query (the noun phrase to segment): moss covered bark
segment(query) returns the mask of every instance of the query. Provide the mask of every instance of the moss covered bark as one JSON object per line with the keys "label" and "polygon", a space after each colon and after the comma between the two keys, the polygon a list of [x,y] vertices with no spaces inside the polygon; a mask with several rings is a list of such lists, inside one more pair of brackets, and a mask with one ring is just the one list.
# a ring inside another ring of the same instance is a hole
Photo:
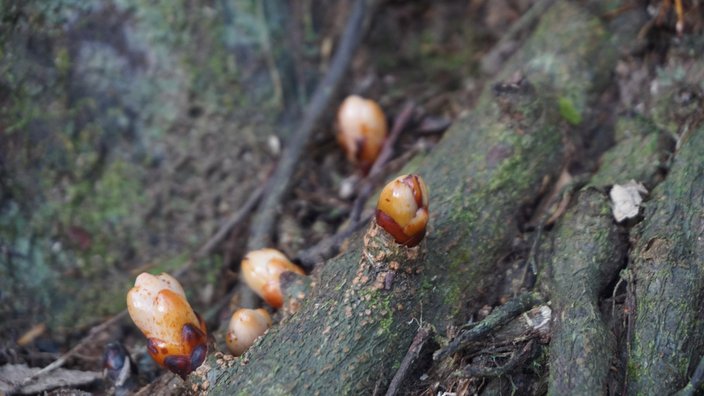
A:
{"label": "moss covered bark", "polygon": [[[12,340],[37,323],[45,323],[58,340],[63,332],[72,332],[125,309],[124,297],[138,271],[174,271],[186,264],[189,254],[217,230],[222,220],[243,204],[265,175],[270,156],[264,149],[268,135],[276,135],[284,109],[271,100],[276,85],[264,63],[261,34],[266,27],[252,1],[196,3],[188,1],[27,1],[0,1],[0,233],[0,246],[13,254],[0,254],[0,288],[3,292],[0,331]],[[216,284],[223,263],[217,256],[197,262],[185,290],[197,290],[190,285]],[[191,302],[200,307],[210,302],[192,294]],[[234,15],[232,19],[225,18],[226,8]]]}
{"label": "moss covered bark", "polygon": [[652,122],[645,118],[624,116],[619,117],[615,125],[615,139],[617,144],[609,150],[601,157],[599,170],[590,180],[591,185],[602,188],[616,184],[623,184],[629,181],[634,180],[641,183],[649,190],[661,181],[667,169],[675,143],[671,136],[660,129]]}
{"label": "moss covered bark", "polygon": [[688,378],[688,372],[697,361],[704,345],[700,306],[704,293],[704,190],[704,165],[701,155],[704,150],[704,129],[700,128],[684,137],[667,179],[654,190],[652,200],[648,204],[645,215],[646,219],[638,231],[638,241],[634,249],[633,280],[636,308],[628,367],[629,394],[665,394],[685,385]]}
{"label": "moss covered bark", "polygon": [[551,293],[555,321],[550,350],[550,376],[549,393],[555,395],[602,394],[606,392],[607,378],[615,347],[615,340],[602,318],[599,309],[599,294],[615,278],[626,254],[626,242],[613,220],[608,199],[604,194],[593,188],[588,188],[580,192],[576,205],[571,208],[561,223],[554,240],[556,247],[551,262]]}
{"label": "moss covered bark", "polygon": [[624,261],[627,252],[626,227],[619,227],[614,222],[608,197],[601,189],[632,180],[641,182],[650,189],[660,181],[666,169],[674,144],[671,138],[648,120],[640,117],[622,116],[617,119],[615,126],[615,145],[601,156],[598,172],[591,177],[589,185],[580,192],[574,206],[570,208],[556,230],[553,242],[554,248],[550,261],[549,271],[541,276],[544,286],[548,286],[554,309],[555,324],[550,350],[550,372],[549,393],[554,394],[581,394],[606,393],[609,370],[617,356],[615,348],[616,341],[600,312],[599,299],[607,286],[612,283]]}
{"label": "moss covered bark", "polygon": [[[560,103],[561,98],[568,98],[582,117],[590,112],[589,106],[607,85],[610,67],[616,60],[615,40],[601,23],[586,10],[569,2],[559,2],[545,14],[533,35],[502,71],[499,81],[511,81],[521,74],[534,88],[537,93],[526,96],[518,90],[512,91],[510,84],[499,84],[484,92],[476,109],[456,123],[426,161],[416,168],[428,181],[432,196],[431,211],[433,229],[429,237],[444,248],[430,253],[433,261],[446,263],[446,268],[433,274],[437,286],[430,297],[433,319],[441,331],[448,322],[467,319],[456,314],[475,308],[493,281],[486,275],[497,273],[496,263],[509,248],[512,239],[518,231],[519,208],[535,199],[545,176],[556,176],[562,157],[562,143],[572,132],[573,126]],[[593,59],[597,59],[604,64],[596,68]],[[562,20],[570,20],[569,24],[557,23]]]}

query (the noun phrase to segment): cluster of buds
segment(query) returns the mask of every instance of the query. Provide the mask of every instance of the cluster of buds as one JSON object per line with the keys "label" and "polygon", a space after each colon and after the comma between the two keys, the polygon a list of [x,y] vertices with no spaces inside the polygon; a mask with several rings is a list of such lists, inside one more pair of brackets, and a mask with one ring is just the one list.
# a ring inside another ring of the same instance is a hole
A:
{"label": "cluster of buds", "polygon": [[[304,271],[299,267],[288,260],[284,254],[277,250],[268,248],[248,252],[241,263],[241,274],[246,284],[269,305],[274,308],[279,308],[283,307],[284,297],[281,288],[281,275],[286,272],[292,272],[304,276]],[[239,356],[249,349],[256,339],[265,333],[267,329],[271,327],[272,321],[268,312],[264,309],[239,309],[231,317],[226,338],[227,346],[234,356]]]}
{"label": "cluster of buds", "polygon": [[[385,186],[381,193],[377,206],[376,215],[376,223],[393,236],[397,243],[410,247],[418,245],[423,238],[428,220],[428,192],[426,184],[420,176],[411,174],[400,176]],[[386,118],[380,106],[376,102],[352,94],[344,100],[339,109],[337,115],[338,133],[337,137],[349,160],[359,165],[366,172],[376,160],[382,150],[387,134],[387,123]]]}
{"label": "cluster of buds", "polygon": [[[154,275],[143,273],[137,277],[134,287],[127,293],[127,304],[129,313],[132,319],[148,340],[147,349],[151,357],[159,364],[184,378],[202,364],[207,354],[207,331],[204,321],[193,310],[186,299],[184,291],[178,281],[168,274]],[[262,249],[248,253],[242,261],[242,274],[246,283],[272,307],[279,308],[283,305],[280,277],[282,273],[291,272],[304,275],[303,270],[288,260],[285,255],[274,249]],[[226,339],[229,348],[236,357],[242,354],[273,324],[271,318],[266,310],[240,309],[232,315]]]}
{"label": "cluster of buds", "polygon": [[[127,304],[129,313],[135,323],[148,340],[147,348],[150,355],[156,362],[184,378],[203,363],[207,353],[207,331],[204,321],[189,305],[182,286],[169,274],[154,275],[143,273],[137,277],[134,287],[127,294]],[[424,237],[429,216],[428,207],[428,189],[422,177],[411,174],[398,177],[385,186],[380,195],[376,211],[376,223],[393,237],[397,243],[409,247],[417,246]],[[282,253],[274,249],[261,249],[247,253],[241,264],[241,274],[246,284],[268,304],[275,308],[281,308],[284,300],[281,288],[281,275],[289,271],[304,276],[304,271],[292,262]],[[273,325],[271,317],[265,309],[240,309],[233,314],[229,324],[226,340],[229,349],[236,357],[241,355]]]}

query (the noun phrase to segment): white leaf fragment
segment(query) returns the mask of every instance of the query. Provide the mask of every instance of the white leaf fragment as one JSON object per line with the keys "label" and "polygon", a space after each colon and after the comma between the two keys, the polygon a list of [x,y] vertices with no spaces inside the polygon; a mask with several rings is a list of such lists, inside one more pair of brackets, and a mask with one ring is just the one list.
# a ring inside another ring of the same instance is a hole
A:
{"label": "white leaf fragment", "polygon": [[613,207],[612,209],[614,217],[617,222],[621,222],[625,219],[632,218],[638,215],[639,209],[643,199],[641,195],[644,195],[648,193],[647,189],[642,184],[632,180],[624,185],[615,184],[610,191],[610,197],[612,201]]}

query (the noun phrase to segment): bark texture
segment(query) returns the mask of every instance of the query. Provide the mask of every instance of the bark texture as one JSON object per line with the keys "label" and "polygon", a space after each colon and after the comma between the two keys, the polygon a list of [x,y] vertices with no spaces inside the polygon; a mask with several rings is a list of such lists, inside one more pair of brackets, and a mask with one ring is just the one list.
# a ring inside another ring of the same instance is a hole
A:
{"label": "bark texture", "polygon": [[627,252],[627,228],[618,226],[614,222],[608,197],[604,192],[614,184],[636,180],[651,189],[661,180],[674,146],[672,138],[653,125],[650,121],[642,117],[622,116],[615,122],[615,139],[618,143],[601,156],[599,170],[591,177],[589,185],[580,192],[574,206],[570,209],[555,231],[554,248],[547,284],[552,298],[555,322],[550,351],[550,372],[549,393],[554,394],[591,394],[595,392],[606,393],[610,368],[617,357],[615,348],[616,341],[599,309],[599,298],[606,292],[605,288],[613,282],[622,266],[626,264],[625,259]]}
{"label": "bark texture", "polygon": [[[422,175],[429,184],[431,220],[429,232],[412,264],[392,246],[384,245],[384,258],[367,255],[360,235],[355,236],[347,252],[331,260],[316,273],[312,287],[298,312],[274,328],[243,358],[230,365],[213,356],[192,378],[195,388],[207,389],[214,394],[368,394],[385,388],[411,343],[419,322],[431,322],[441,334],[452,321],[464,321],[470,311],[485,301],[500,269],[497,264],[517,233],[517,219],[523,205],[536,197],[545,183],[560,170],[565,125],[580,123],[594,99],[604,88],[616,57],[614,41],[600,21],[583,8],[570,2],[560,2],[548,11],[532,37],[505,70],[503,76],[516,76],[485,91],[475,111],[456,122],[430,156],[412,170]],[[396,265],[388,257],[399,257]]]}
{"label": "bark texture", "polygon": [[552,275],[554,327],[550,348],[550,376],[549,393],[554,395],[605,394],[611,360],[614,356],[615,340],[601,316],[598,303],[600,293],[616,276],[626,254],[626,242],[613,219],[608,199],[604,194],[593,188],[587,188],[580,193],[576,204],[562,221],[555,238],[556,249],[553,255],[551,265]]}
{"label": "bark texture", "polygon": [[656,126],[648,119],[637,116],[622,116],[617,119],[614,133],[617,144],[601,156],[599,170],[590,180],[591,185],[601,188],[610,186],[614,184],[623,184],[631,180],[641,182],[649,191],[662,180],[669,163],[670,158],[674,149],[674,139]]}
{"label": "bark texture", "polygon": [[679,149],[667,179],[654,190],[652,200],[648,204],[643,222],[634,251],[634,258],[632,287],[635,291],[636,312],[634,321],[629,360],[628,374],[629,394],[666,394],[686,384],[688,371],[697,363],[704,344],[702,322],[701,301],[704,296],[704,183],[704,162],[701,157],[704,150],[704,130],[700,127],[682,138]]}

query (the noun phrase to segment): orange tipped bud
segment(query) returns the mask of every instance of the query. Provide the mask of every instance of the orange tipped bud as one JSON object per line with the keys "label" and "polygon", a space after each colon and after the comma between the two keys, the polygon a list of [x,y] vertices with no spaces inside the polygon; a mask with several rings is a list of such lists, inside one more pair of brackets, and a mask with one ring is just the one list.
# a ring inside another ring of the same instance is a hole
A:
{"label": "orange tipped bud", "polygon": [[285,272],[294,272],[304,276],[304,271],[296,265],[290,262],[284,254],[274,249],[261,249],[247,253],[241,263],[241,272],[244,279],[248,286],[271,306],[275,308],[280,308],[283,304],[283,297],[280,285],[280,275]]}
{"label": "orange tipped bud", "polygon": [[381,150],[387,134],[387,124],[385,115],[379,105],[372,100],[367,100],[361,97],[353,95],[346,98],[339,109],[337,118],[338,126],[338,141],[345,151],[349,160],[358,164],[364,169],[368,169],[375,161]]}
{"label": "orange tipped bud", "polygon": [[262,336],[273,323],[269,314],[266,310],[261,308],[256,310],[243,308],[238,310],[233,314],[229,323],[226,341],[228,348],[234,356],[240,356],[250,348],[258,337]]}
{"label": "orange tipped bud", "polygon": [[416,246],[424,237],[429,216],[428,207],[428,190],[426,184],[420,176],[411,174],[398,177],[386,185],[381,193],[377,204],[376,215],[377,224],[393,236],[397,243],[410,247]]}
{"label": "orange tipped bud", "polygon": [[158,364],[165,367],[184,378],[191,372],[201,365],[205,358],[207,351],[207,330],[204,322],[192,309],[187,301],[183,289],[176,279],[166,273],[156,276],[146,273],[142,273],[137,278],[134,286],[127,294],[127,304],[129,315],[148,340],[147,348],[150,355]]}

